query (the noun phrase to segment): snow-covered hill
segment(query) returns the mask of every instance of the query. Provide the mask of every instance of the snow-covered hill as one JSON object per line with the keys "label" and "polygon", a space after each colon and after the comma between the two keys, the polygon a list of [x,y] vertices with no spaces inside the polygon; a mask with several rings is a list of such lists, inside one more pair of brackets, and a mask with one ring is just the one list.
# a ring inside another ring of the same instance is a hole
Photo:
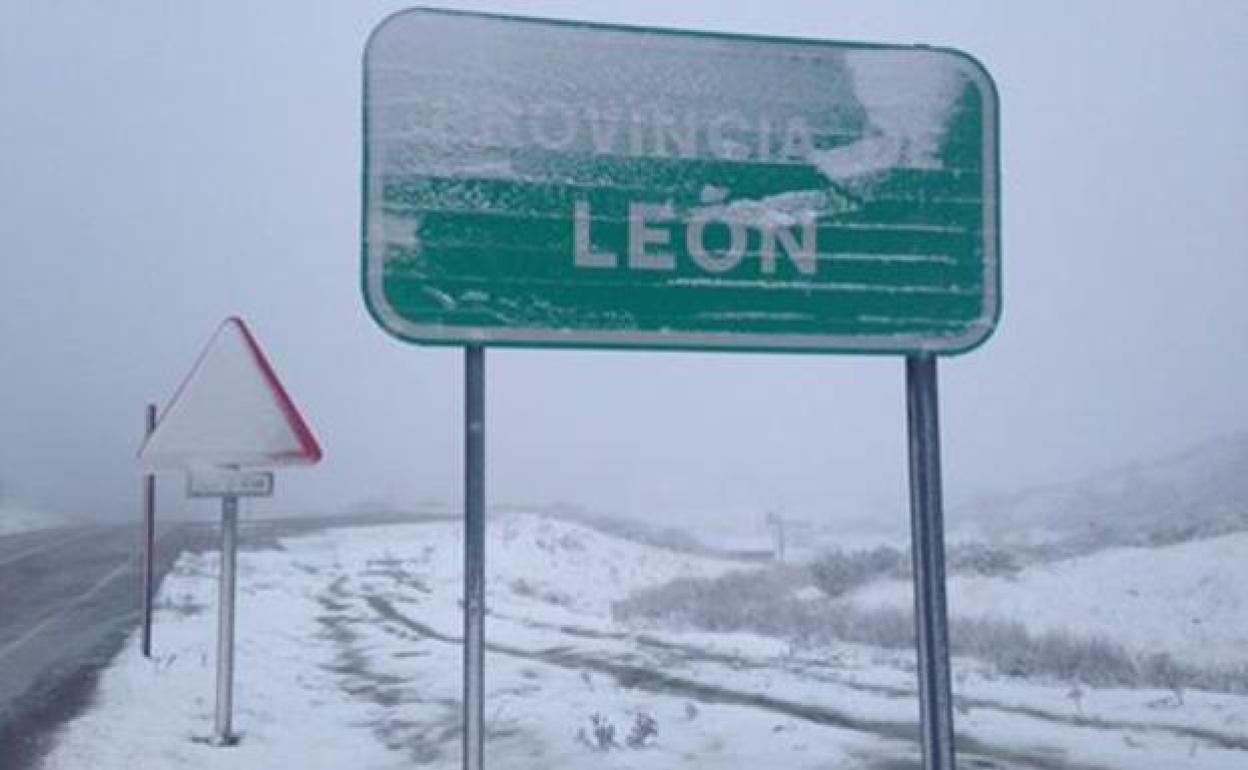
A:
{"label": "snow-covered hill", "polygon": [[[1244,665],[1248,657],[1248,532],[1160,547],[1113,548],[1082,557],[1029,567],[1013,578],[960,576],[949,579],[949,609],[954,616],[1016,619],[1034,631],[1064,630],[1116,641],[1139,653],[1167,653],[1184,662],[1206,665]],[[913,603],[910,582],[890,581],[869,585],[849,597],[859,604],[909,607]]]}
{"label": "snow-covered hill", "polygon": [[1110,546],[1167,544],[1248,529],[1248,432],[1225,436],[1148,463],[1137,463],[1081,480],[951,507],[948,526],[998,541],[1044,543],[1054,555],[1079,555]]}

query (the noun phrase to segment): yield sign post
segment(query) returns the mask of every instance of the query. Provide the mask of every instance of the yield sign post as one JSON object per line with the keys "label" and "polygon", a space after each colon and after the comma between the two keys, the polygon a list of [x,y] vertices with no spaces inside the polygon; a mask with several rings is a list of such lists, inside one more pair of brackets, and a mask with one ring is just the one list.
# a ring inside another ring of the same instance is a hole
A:
{"label": "yield sign post", "polygon": [[232,745],[237,741],[232,729],[234,640],[238,499],[242,496],[268,496],[273,488],[272,474],[258,469],[319,462],[323,452],[243,320],[232,316],[222,323],[160,417],[139,453],[139,461],[146,471],[177,470],[188,473],[188,493],[194,497],[219,497],[222,501],[222,542],[220,571],[216,707],[213,744]]}

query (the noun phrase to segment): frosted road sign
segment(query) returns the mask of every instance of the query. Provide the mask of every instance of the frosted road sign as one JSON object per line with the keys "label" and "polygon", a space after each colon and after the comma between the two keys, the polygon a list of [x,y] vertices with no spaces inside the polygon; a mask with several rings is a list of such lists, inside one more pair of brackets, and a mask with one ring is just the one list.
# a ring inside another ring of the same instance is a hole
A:
{"label": "frosted road sign", "polygon": [[956,51],[672,32],[415,10],[393,15],[376,30],[366,51],[363,282],[367,304],[380,325],[401,339],[430,344],[568,346],[955,354],[973,348],[991,335],[999,313],[998,185],[995,88],[976,61]]}
{"label": "frosted road sign", "polygon": [[369,310],[384,329],[407,341],[464,347],[463,768],[483,770],[485,733],[485,346],[494,345],[884,353],[905,355],[920,749],[925,770],[955,769],[939,443],[937,355],[968,351],[988,338],[997,323],[1000,304],[997,102],[994,84],[974,58],[949,49],[818,42],[617,27],[414,8],[391,16],[373,31],[364,56],[363,291]]}

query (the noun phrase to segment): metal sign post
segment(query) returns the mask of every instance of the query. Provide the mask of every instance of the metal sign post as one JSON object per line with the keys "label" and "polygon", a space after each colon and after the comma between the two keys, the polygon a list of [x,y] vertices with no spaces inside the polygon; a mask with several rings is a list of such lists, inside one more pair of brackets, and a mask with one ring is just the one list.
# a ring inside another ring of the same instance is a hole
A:
{"label": "metal sign post", "polygon": [[193,498],[217,497],[221,499],[221,550],[219,574],[216,698],[214,729],[210,742],[217,746],[233,746],[239,741],[232,728],[232,716],[234,669],[239,497],[266,497],[272,495],[274,488],[273,473],[265,471],[248,471],[235,468],[195,469],[188,474],[188,495]]}
{"label": "metal sign post", "polygon": [[465,554],[464,593],[463,745],[465,770],[482,770],[484,734],[484,640],[485,589],[484,584],[485,538],[485,368],[484,349],[479,346],[465,347],[465,517],[464,532]]}
{"label": "metal sign post", "polygon": [[[141,652],[144,657],[150,658],[152,654],[152,625],[154,590],[155,502],[155,475],[147,472],[143,478],[143,508],[144,514],[143,529],[141,623]],[[148,404],[146,408],[145,423],[145,436],[150,437],[156,426],[157,409],[155,404]]]}
{"label": "metal sign post", "polygon": [[921,727],[921,747],[925,770],[955,770],[950,656],[946,596],[938,407],[937,362],[933,355],[908,356],[906,363],[913,566]]}
{"label": "metal sign post", "polygon": [[238,497],[225,495],[222,499],[222,539],[219,578],[219,595],[215,727],[212,742],[219,746],[233,745],[237,741],[232,732],[232,702],[233,688],[237,534],[238,518]]}

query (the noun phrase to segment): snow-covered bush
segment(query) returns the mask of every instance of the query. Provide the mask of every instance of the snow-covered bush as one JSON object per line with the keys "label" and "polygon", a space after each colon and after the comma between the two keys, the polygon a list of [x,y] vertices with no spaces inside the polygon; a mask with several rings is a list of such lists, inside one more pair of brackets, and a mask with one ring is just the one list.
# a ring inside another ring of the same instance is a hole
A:
{"label": "snow-covered bush", "polygon": [[659,732],[657,720],[650,714],[644,711],[637,714],[629,734],[626,739],[626,745],[634,749],[646,748],[654,743],[657,739]]}
{"label": "snow-covered bush", "polygon": [[1018,557],[1015,553],[1005,548],[977,542],[958,543],[950,549],[947,560],[947,569],[952,574],[970,574],[988,577],[1014,577],[1023,569]]}
{"label": "snow-covered bush", "polygon": [[[783,639],[799,648],[847,642],[897,650],[914,650],[915,638],[913,611],[889,606],[864,607],[844,599],[803,599],[796,594],[810,578],[797,567],[782,566],[729,574],[713,579],[681,579],[641,591],[612,606],[617,621],[695,628],[715,632],[749,632]],[[1173,690],[1200,689],[1242,693],[1248,692],[1248,664],[1239,667],[1203,668],[1182,665],[1166,656],[1142,656],[1107,638],[1077,635],[1063,631],[1033,633],[1018,621],[989,617],[953,617],[950,625],[951,645],[955,655],[972,657],[990,664],[1002,675],[1060,680],[1094,686],[1147,687]]]}
{"label": "snow-covered bush", "polygon": [[809,567],[814,584],[830,597],[838,597],[877,579],[905,577],[908,573],[907,555],[898,549],[884,546],[873,549],[848,552],[836,550],[821,554]]}
{"label": "snow-covered bush", "polygon": [[577,736],[578,741],[596,751],[608,751],[613,748],[619,747],[615,737],[615,726],[610,720],[601,714],[596,712],[590,715],[588,729],[585,725],[578,729]]}
{"label": "snow-covered bush", "polygon": [[1096,686],[1134,686],[1141,682],[1133,656],[1122,645],[1100,637],[1081,637],[1062,631],[1032,635],[1020,622],[990,618],[957,618],[951,625],[951,643],[956,653],[975,657],[992,663],[1002,674],[1027,678],[1048,677]]}
{"label": "snow-covered bush", "polygon": [[[879,579],[908,579],[912,576],[911,555],[909,551],[886,546],[881,546],[870,550],[846,551],[835,550],[823,553],[809,565],[814,585],[832,597],[839,597]],[[1022,565],[1018,554],[1006,548],[977,542],[963,542],[947,548],[946,567],[949,574],[971,574],[987,577],[1013,577],[1021,571]]]}
{"label": "snow-covered bush", "polygon": [[797,601],[778,602],[777,597],[789,597],[809,580],[801,568],[782,566],[766,569],[734,571],[714,579],[680,578],[665,584],[635,592],[626,599],[613,605],[613,615],[620,620],[637,620],[687,626],[716,631],[754,630],[765,628],[778,635],[798,632],[818,621]]}

